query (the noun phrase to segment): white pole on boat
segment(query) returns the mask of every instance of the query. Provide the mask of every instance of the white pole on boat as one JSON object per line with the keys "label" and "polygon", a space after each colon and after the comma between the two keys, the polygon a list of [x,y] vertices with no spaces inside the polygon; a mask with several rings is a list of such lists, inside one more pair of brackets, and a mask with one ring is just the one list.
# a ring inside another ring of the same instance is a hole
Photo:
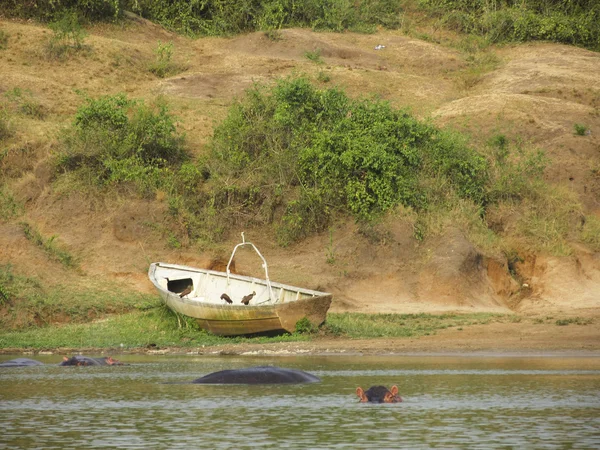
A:
{"label": "white pole on boat", "polygon": [[254,249],[261,259],[263,263],[262,266],[265,271],[265,277],[269,291],[270,298],[274,300],[275,299],[268,274],[268,270],[267,263],[265,259],[253,243],[245,241],[244,231],[241,233],[243,242],[235,246],[226,268],[227,279],[228,285],[230,281],[229,279],[230,273],[230,265],[238,248],[246,245],[250,245]]}

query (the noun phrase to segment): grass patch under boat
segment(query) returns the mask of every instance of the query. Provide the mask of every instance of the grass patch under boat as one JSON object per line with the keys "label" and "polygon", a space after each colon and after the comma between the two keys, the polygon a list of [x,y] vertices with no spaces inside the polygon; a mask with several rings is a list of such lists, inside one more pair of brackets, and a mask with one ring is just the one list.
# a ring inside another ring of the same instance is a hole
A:
{"label": "grass patch under boat", "polygon": [[282,342],[309,341],[324,336],[337,336],[354,339],[384,337],[417,337],[434,334],[439,330],[451,327],[463,327],[469,325],[511,321],[512,315],[492,314],[487,313],[462,315],[458,314],[433,315],[429,314],[361,314],[357,313],[329,314],[326,322],[317,332],[301,334],[295,333],[269,337],[265,336],[249,337],[220,337],[200,329],[193,320],[176,314],[165,307],[158,301],[147,305],[147,309],[133,311],[126,314],[108,316],[95,322],[84,324],[66,324],[59,326],[50,326],[22,331],[0,332],[0,348],[37,350],[65,348],[82,350],[96,348],[124,350],[174,348],[194,348],[230,344],[247,343],[258,344]]}

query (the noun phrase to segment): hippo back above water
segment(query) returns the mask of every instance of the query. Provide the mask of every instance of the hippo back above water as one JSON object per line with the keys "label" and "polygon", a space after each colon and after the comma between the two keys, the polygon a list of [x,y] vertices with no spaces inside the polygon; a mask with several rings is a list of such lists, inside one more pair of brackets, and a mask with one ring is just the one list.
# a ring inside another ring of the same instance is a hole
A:
{"label": "hippo back above water", "polygon": [[209,374],[193,381],[192,383],[199,384],[283,384],[306,383],[312,383],[321,381],[318,377],[300,370],[282,368],[271,366],[259,366],[249,368],[233,370],[225,370]]}
{"label": "hippo back above water", "polygon": [[19,367],[34,366],[43,365],[43,363],[42,362],[26,358],[16,358],[16,359],[5,361],[1,363],[0,362],[0,367]]}
{"label": "hippo back above water", "polygon": [[76,355],[70,358],[64,357],[63,361],[58,365],[63,366],[95,366],[118,365],[124,365],[120,361],[116,360],[111,357],[94,358],[80,355]]}

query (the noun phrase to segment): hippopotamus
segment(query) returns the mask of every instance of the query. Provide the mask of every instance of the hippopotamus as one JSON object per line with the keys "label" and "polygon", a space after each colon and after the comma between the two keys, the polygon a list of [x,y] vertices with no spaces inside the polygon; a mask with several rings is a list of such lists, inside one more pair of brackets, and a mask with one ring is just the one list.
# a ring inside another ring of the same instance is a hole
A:
{"label": "hippopotamus", "polygon": [[209,374],[195,380],[191,383],[200,384],[283,384],[308,383],[321,382],[319,378],[309,373],[300,370],[281,368],[273,366],[259,366],[250,368],[231,370],[225,370]]}
{"label": "hippopotamus", "polygon": [[43,363],[42,362],[26,358],[19,358],[11,360],[10,360],[0,363],[0,367],[19,367],[32,366],[43,365]]}
{"label": "hippopotamus", "polygon": [[110,357],[94,358],[80,355],[76,355],[70,358],[64,357],[63,360],[59,365],[62,366],[93,366],[116,365],[124,365],[123,363]]}
{"label": "hippopotamus", "polygon": [[396,385],[392,386],[389,390],[384,386],[374,386],[370,387],[366,392],[360,387],[356,388],[356,393],[360,399],[360,402],[383,403],[395,403],[402,402],[402,398],[398,394],[398,389]]}

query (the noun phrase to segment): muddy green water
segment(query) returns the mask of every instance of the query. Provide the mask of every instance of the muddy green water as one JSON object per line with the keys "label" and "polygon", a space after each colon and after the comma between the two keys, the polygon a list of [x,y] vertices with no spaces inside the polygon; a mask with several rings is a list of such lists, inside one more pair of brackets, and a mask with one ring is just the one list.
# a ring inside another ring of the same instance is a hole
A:
{"label": "muddy green water", "polygon": [[[235,449],[256,448],[279,449],[428,449],[600,449],[600,357],[458,357],[448,356],[340,357],[215,357],[187,356],[120,356],[121,360],[132,365],[116,367],[61,367],[53,365],[25,368],[0,369],[0,448],[47,449],[119,448],[124,449]],[[322,383],[305,385],[219,386],[163,383],[190,381],[213,371],[266,364],[306,370],[322,378]],[[398,385],[404,403],[387,405],[360,404],[355,394],[356,386],[367,388],[374,384]],[[31,358],[53,364],[59,361],[58,355]],[[16,357],[3,355],[0,361]]]}

